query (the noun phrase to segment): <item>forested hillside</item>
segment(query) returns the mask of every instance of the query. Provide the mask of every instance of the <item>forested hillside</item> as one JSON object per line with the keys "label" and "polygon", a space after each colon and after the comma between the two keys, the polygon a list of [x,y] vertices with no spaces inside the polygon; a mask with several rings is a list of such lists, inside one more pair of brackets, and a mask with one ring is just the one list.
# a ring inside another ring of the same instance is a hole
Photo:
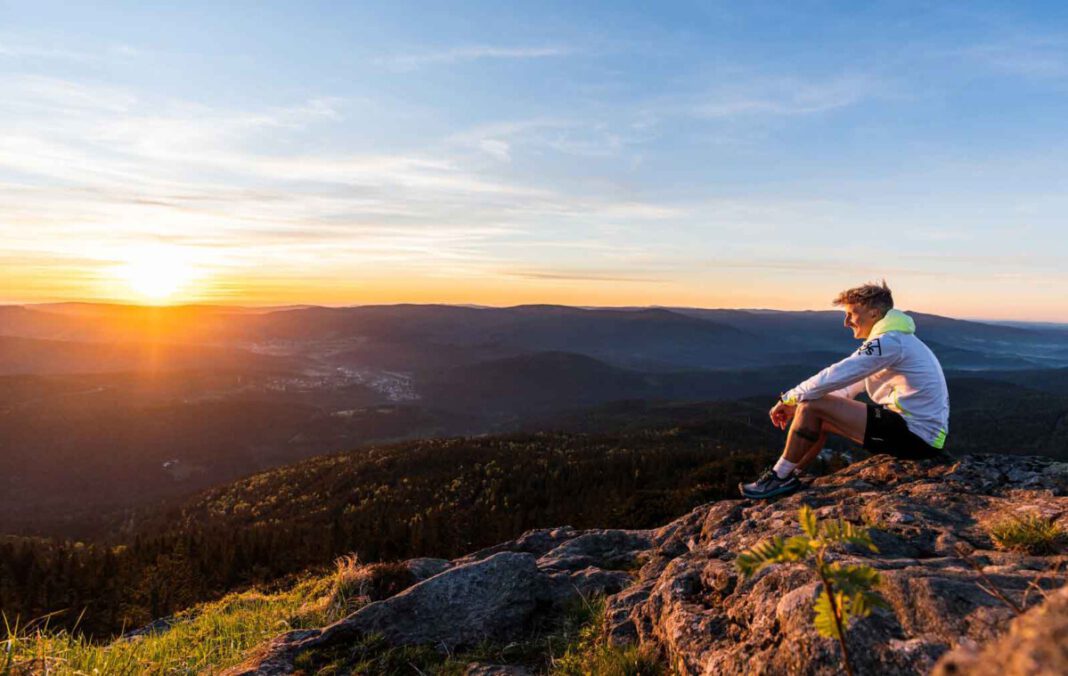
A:
{"label": "forested hillside", "polygon": [[[208,491],[178,505],[138,512],[121,533],[105,543],[84,545],[44,539],[8,538],[0,542],[0,607],[6,615],[33,618],[55,611],[52,624],[72,626],[85,609],[79,627],[96,635],[106,635],[159,618],[191,604],[249,584],[284,580],[287,575],[330,564],[337,555],[355,552],[366,562],[425,555],[453,556],[542,526],[568,524],[577,527],[642,527],[660,523],[706,501],[735,495],[737,482],[750,477],[779,451],[784,436],[766,423],[767,397],[733,402],[659,404],[646,401],[622,402],[530,423],[525,432],[510,435],[423,440],[359,449],[278,468]],[[1068,459],[1068,397],[997,380],[951,375],[952,419],[948,450],[957,453],[996,451]]]}
{"label": "forested hillside", "polygon": [[515,536],[530,528],[567,523],[576,527],[642,527],[657,524],[706,501],[733,494],[738,481],[751,475],[771,459],[782,438],[764,422],[763,404],[729,404],[718,410],[710,405],[699,419],[680,425],[639,426],[620,433],[534,433],[509,436],[418,441],[322,457],[264,473],[206,493],[177,508],[156,513],[137,524],[118,545],[86,545],[14,538],[0,544],[0,606],[9,617],[35,618],[53,611],[52,626],[74,626],[99,636],[122,631],[247,584],[273,581],[308,568],[329,565],[336,556],[355,551],[364,561],[424,555],[453,556]]}

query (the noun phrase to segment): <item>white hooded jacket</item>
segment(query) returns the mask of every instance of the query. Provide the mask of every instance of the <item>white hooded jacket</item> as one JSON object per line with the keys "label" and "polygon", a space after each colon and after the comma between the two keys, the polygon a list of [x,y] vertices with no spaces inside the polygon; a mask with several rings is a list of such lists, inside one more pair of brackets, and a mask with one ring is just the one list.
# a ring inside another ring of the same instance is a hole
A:
{"label": "white hooded jacket", "polygon": [[906,313],[892,309],[874,326],[868,338],[854,354],[824,369],[782,395],[783,401],[790,404],[817,399],[829,394],[854,398],[864,389],[872,400],[902,415],[910,431],[923,439],[934,448],[942,449],[948,432],[949,398],[943,371],[936,357],[926,345],[915,336],[915,323]]}

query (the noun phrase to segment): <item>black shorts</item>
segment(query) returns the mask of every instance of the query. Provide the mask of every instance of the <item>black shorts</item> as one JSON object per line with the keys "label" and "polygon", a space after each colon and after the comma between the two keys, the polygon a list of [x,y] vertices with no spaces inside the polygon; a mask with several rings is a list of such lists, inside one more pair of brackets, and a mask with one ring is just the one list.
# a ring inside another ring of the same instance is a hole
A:
{"label": "black shorts", "polygon": [[908,429],[906,422],[901,415],[883,406],[867,403],[867,421],[864,435],[863,448],[872,453],[885,453],[899,458],[915,460],[941,457],[942,452],[929,445],[926,441]]}

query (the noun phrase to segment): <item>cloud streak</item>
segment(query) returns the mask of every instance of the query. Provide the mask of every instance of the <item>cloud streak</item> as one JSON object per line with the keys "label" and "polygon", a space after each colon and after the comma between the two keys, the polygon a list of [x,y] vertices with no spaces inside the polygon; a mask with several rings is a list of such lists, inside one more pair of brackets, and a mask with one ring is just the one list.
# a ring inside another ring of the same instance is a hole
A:
{"label": "cloud streak", "polygon": [[999,73],[1037,80],[1064,79],[1068,74],[1068,37],[1043,33],[1025,32],[1018,32],[1008,36],[948,51],[950,55],[974,63],[979,64]]}
{"label": "cloud streak", "polygon": [[789,116],[818,114],[858,105],[864,101],[885,95],[886,85],[867,75],[845,75],[822,80],[807,80],[796,78],[777,78],[755,77],[750,84],[740,87],[730,87],[709,93],[691,105],[688,111],[694,116],[704,118],[732,118],[756,115]]}
{"label": "cloud streak", "polygon": [[125,44],[116,44],[103,47],[95,51],[75,50],[50,45],[44,46],[16,35],[8,34],[0,34],[0,59],[26,60],[36,62],[59,61],[80,64],[127,60],[143,54],[141,50]]}
{"label": "cloud streak", "polygon": [[573,55],[576,51],[569,47],[557,45],[531,46],[518,46],[470,45],[436,50],[378,56],[373,61],[376,65],[398,70],[412,70],[427,66],[444,65],[483,60],[525,60],[563,57]]}
{"label": "cloud streak", "polygon": [[581,270],[577,271],[555,270],[506,270],[502,273],[507,276],[537,280],[592,282],[609,282],[651,284],[664,283],[665,280],[650,276],[627,274],[627,271],[597,271]]}

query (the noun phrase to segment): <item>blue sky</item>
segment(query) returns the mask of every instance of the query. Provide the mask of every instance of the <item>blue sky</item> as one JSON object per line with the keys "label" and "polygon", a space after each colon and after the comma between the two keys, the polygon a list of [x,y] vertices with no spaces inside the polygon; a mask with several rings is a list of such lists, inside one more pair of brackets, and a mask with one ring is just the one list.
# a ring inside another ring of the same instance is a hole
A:
{"label": "blue sky", "polygon": [[0,302],[76,299],[138,300],[122,271],[137,263],[178,271],[181,301],[269,303],[459,302],[822,308],[840,288],[886,276],[902,306],[958,316],[1068,321],[1068,245],[1061,233],[1068,204],[1068,8],[1060,3],[662,3],[655,7],[621,3],[402,3],[120,3],[0,3]]}

